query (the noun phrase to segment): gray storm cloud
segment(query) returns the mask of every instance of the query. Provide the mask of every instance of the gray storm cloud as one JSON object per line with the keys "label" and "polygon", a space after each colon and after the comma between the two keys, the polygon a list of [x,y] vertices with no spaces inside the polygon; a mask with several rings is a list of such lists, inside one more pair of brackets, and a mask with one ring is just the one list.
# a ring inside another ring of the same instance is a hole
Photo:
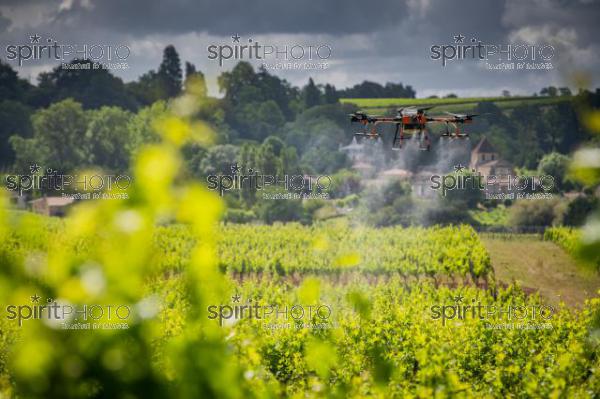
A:
{"label": "gray storm cloud", "polygon": [[[207,1],[178,0],[171,2],[132,0],[125,3],[114,0],[0,0],[0,49],[11,43],[23,42],[33,32],[65,41],[88,42],[126,43],[137,50],[132,56],[130,70],[115,72],[126,80],[131,80],[159,64],[163,47],[171,43],[177,47],[183,60],[191,61],[207,74],[212,93],[216,92],[216,76],[225,69],[217,67],[207,59],[206,47],[211,44],[231,42],[230,36],[235,33],[265,42],[284,41],[293,43],[328,42],[334,47],[331,68],[325,71],[290,71],[276,72],[296,85],[305,84],[309,77],[320,83],[332,83],[339,87],[347,87],[366,79],[380,82],[399,81],[416,87],[418,96],[453,93],[461,95],[498,95],[504,88],[516,94],[527,94],[538,91],[542,85],[566,85],[572,66],[588,72],[594,85],[600,85],[598,49],[600,2],[575,0],[470,0],[452,1],[440,0],[304,1],[259,0],[251,4],[241,0]],[[511,40],[548,40],[558,43],[563,60],[554,71],[523,71],[508,73],[488,71],[476,63],[457,63],[444,68],[430,59],[430,45],[452,43],[452,37],[458,33],[490,43],[507,43]],[[31,77],[41,70],[52,68],[53,64],[35,64],[18,71],[22,76]]]}

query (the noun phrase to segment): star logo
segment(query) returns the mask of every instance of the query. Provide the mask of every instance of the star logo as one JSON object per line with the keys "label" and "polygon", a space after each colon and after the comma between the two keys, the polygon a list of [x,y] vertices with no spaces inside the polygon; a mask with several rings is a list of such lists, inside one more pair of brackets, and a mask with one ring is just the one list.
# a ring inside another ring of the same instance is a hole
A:
{"label": "star logo", "polygon": [[453,299],[456,303],[461,302],[462,302],[464,298],[460,292],[458,295],[453,298]]}
{"label": "star logo", "polygon": [[40,296],[39,296],[36,294],[34,294],[34,295],[30,297],[32,302],[36,302],[35,303],[39,302]]}
{"label": "star logo", "polygon": [[455,172],[459,173],[461,172],[466,168],[461,164],[454,166]]}
{"label": "star logo", "polygon": [[231,170],[233,174],[237,174],[239,173],[241,168],[240,167],[237,163],[231,165]]}
{"label": "star logo", "polygon": [[40,167],[37,163],[35,163],[30,165],[30,170],[31,174],[35,174],[39,172],[41,168]]}
{"label": "star logo", "polygon": [[464,43],[465,36],[464,36],[461,34],[457,35],[455,35],[454,38],[455,43]]}
{"label": "star logo", "polygon": [[35,34],[31,36],[29,36],[32,44],[35,43],[40,43],[40,41],[41,37],[39,35]]}
{"label": "star logo", "polygon": [[233,302],[238,303],[240,302],[241,297],[242,296],[237,293],[232,297]]}
{"label": "star logo", "polygon": [[232,38],[232,42],[235,43],[239,43],[240,41],[241,35],[240,37],[237,33],[231,36]]}

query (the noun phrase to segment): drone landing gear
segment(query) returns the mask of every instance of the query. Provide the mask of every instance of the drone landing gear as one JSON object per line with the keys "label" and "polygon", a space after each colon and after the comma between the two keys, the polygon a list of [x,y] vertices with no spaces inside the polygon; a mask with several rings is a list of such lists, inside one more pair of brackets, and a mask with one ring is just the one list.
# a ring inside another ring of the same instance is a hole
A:
{"label": "drone landing gear", "polygon": [[381,140],[380,138],[381,136],[377,133],[369,133],[357,132],[359,133],[355,133],[354,136],[357,140],[360,139],[361,141],[370,140],[375,140],[379,141]]}
{"label": "drone landing gear", "polygon": [[461,133],[459,128],[457,124],[451,123],[454,128],[454,132],[451,132],[448,127],[449,123],[447,121],[445,132],[440,136],[452,139],[457,139],[468,138],[468,133]]}
{"label": "drone landing gear", "polygon": [[427,129],[425,129],[419,131],[419,136],[420,140],[419,145],[419,149],[423,151],[430,151],[431,147],[431,141],[428,134]]}
{"label": "drone landing gear", "polygon": [[393,142],[392,149],[393,150],[400,150],[402,147],[404,140],[403,130],[401,129],[399,123],[398,125],[397,123]]}

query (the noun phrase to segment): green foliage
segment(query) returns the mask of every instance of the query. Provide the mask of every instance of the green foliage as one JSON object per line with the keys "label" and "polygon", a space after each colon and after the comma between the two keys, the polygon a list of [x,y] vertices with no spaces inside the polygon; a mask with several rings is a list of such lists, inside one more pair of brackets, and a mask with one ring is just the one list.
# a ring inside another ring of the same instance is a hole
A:
{"label": "green foliage", "polygon": [[225,93],[223,101],[228,114],[226,120],[238,133],[240,138],[261,140],[277,131],[285,121],[293,118],[294,113],[290,104],[299,97],[296,89],[291,87],[288,82],[268,73],[265,69],[261,69],[257,74],[248,62],[239,62],[231,71],[222,73],[218,79],[219,89]]}
{"label": "green foliage", "polygon": [[362,177],[357,172],[347,169],[343,169],[331,176],[331,185],[328,191],[332,198],[343,198],[353,194],[359,193],[362,189]]}
{"label": "green foliage", "polygon": [[4,100],[0,102],[0,168],[11,166],[14,161],[15,154],[9,142],[9,137],[16,135],[25,138],[31,137],[33,129],[30,118],[31,112],[30,108],[18,102],[10,100]]}
{"label": "green foliage", "polygon": [[278,104],[272,100],[261,102],[251,101],[237,107],[233,112],[233,116],[234,124],[237,126],[240,133],[240,137],[250,139],[261,141],[265,138],[278,132],[285,122],[285,118]]}
{"label": "green foliage", "polygon": [[526,200],[516,201],[510,208],[509,219],[508,221],[511,226],[536,227],[549,226],[561,223],[564,211],[564,205],[561,201],[553,199],[542,199],[538,200]]}
{"label": "green foliage", "polygon": [[544,240],[555,242],[567,252],[572,255],[577,255],[580,249],[580,245],[581,231],[567,227],[552,227],[545,229],[544,234]]}
{"label": "green foliage", "polygon": [[375,186],[367,187],[361,194],[360,206],[358,210],[358,219],[372,226],[385,226],[400,225],[404,226],[417,225],[427,226],[461,224],[475,224],[468,209],[475,206],[482,195],[479,190],[463,190],[445,197],[441,196],[438,200],[434,201],[415,198],[411,193],[412,189],[409,183],[400,179],[394,179],[379,187]]}
{"label": "green foliage", "polygon": [[468,170],[465,170],[459,173],[457,171],[454,175],[456,179],[461,179],[464,183],[464,189],[448,190],[444,196],[440,194],[441,206],[448,205],[456,207],[473,208],[478,204],[484,200],[484,192],[479,187],[483,186],[482,178],[480,175]]}
{"label": "green foliage", "polygon": [[347,132],[332,118],[337,118],[337,114],[343,109],[338,106],[323,106],[321,107],[314,107],[302,114],[292,123],[286,124],[285,128],[286,132],[285,141],[288,145],[297,149],[302,170],[313,173],[332,173],[348,165],[348,160],[345,153],[339,151],[339,144],[347,139]]}
{"label": "green foliage", "polygon": [[471,214],[476,223],[483,226],[503,226],[507,225],[508,214],[510,210],[503,205],[498,206],[487,210],[482,210],[470,211]]}
{"label": "green foliage", "polygon": [[[301,199],[279,199],[263,198],[258,205],[256,211],[261,220],[265,223],[270,224],[277,222],[282,222],[299,221],[303,219],[304,213]],[[264,190],[261,195],[268,195],[272,196],[280,193],[276,190]],[[287,192],[283,192],[284,196]]]}
{"label": "green foliage", "polygon": [[[178,221],[187,223],[156,228],[144,215],[172,201],[153,183],[136,187],[141,205],[85,207],[65,221],[38,217],[2,225],[2,282],[22,287],[19,291],[1,290],[2,300],[18,302],[32,290],[75,302],[89,300],[134,303],[157,294],[161,301],[160,319],[138,319],[131,329],[106,332],[65,331],[31,321],[19,332],[21,344],[0,340],[0,349],[11,348],[9,358],[0,356],[0,387],[5,394],[13,389],[6,378],[13,378],[15,392],[24,397],[98,397],[126,395],[149,397],[286,397],[314,395],[321,397],[476,397],[545,396],[586,397],[600,388],[600,378],[589,370],[598,366],[599,349],[590,336],[600,304],[594,299],[581,312],[560,307],[550,320],[552,329],[489,329],[486,323],[503,324],[509,322],[497,314],[484,321],[470,316],[443,322],[433,318],[432,305],[456,305],[455,297],[460,296],[463,304],[480,303],[498,308],[510,306],[540,306],[544,302],[512,286],[495,292],[472,287],[455,289],[423,283],[407,285],[404,277],[435,273],[459,276],[473,272],[480,276],[491,270],[487,253],[470,227],[419,229],[371,229],[285,225],[267,226],[227,225],[213,232],[206,205],[215,205],[215,199],[199,192],[180,203]],[[247,317],[221,327],[203,311],[210,304],[229,303],[232,291],[258,305],[326,304],[332,311],[329,328],[305,328],[289,320],[290,328],[265,329],[266,320]],[[299,287],[287,278],[246,279],[238,284],[214,271],[216,265],[248,274],[268,269],[275,275],[343,270],[373,270],[367,265],[389,267],[390,276],[370,282],[360,277],[342,285],[306,277]],[[92,259],[107,280],[103,291],[93,296],[79,286],[81,267]],[[33,250],[46,254],[49,270],[20,266]],[[139,169],[152,163],[168,149],[160,146],[160,151],[142,152]],[[120,218],[131,216],[137,213],[143,226],[133,232]],[[26,270],[39,270],[41,274],[30,276]],[[49,354],[50,358],[40,362],[39,354]],[[132,284],[143,276],[146,283]],[[213,256],[208,246],[217,245]]]}
{"label": "green foliage", "polygon": [[302,92],[302,96],[303,102],[305,108],[310,108],[319,105],[321,102],[321,93],[319,89],[314,83],[314,81],[310,77],[307,85],[303,88]]}
{"label": "green foliage", "polygon": [[89,117],[80,104],[70,99],[62,101],[54,104],[47,108],[37,111],[32,117],[33,133],[33,138],[25,138],[18,136],[12,136],[10,141],[16,156],[17,169],[26,170],[33,162],[63,171],[70,171],[77,167],[89,164],[84,144]]}
{"label": "green foliage", "polygon": [[[598,161],[600,158],[600,149],[597,145],[581,149],[575,153],[571,168],[575,178],[584,184],[597,190],[600,184],[600,165]],[[598,255],[600,252],[600,208],[596,205],[596,209],[591,213],[582,229],[581,242],[581,253],[584,258],[596,264],[600,270],[600,260]],[[587,108],[589,105],[584,103],[583,107],[581,111],[581,116],[587,129],[597,136],[600,135],[600,110]],[[597,324],[600,325],[600,319]]]}
{"label": "green foliage", "polygon": [[582,226],[586,220],[598,206],[599,202],[598,198],[588,195],[580,195],[569,202],[563,218],[563,223],[568,226]]}
{"label": "green foliage", "polygon": [[222,220],[227,223],[248,223],[253,221],[257,219],[256,215],[253,211],[249,210],[238,209],[232,208],[228,208],[225,213]]}
{"label": "green foliage", "polygon": [[416,93],[410,85],[405,86],[401,83],[398,84],[389,82],[382,86],[381,84],[364,80],[366,81],[347,89],[339,91],[338,94],[341,97],[375,99],[388,99],[393,97],[408,98],[415,99]]}
{"label": "green foliage", "polygon": [[[375,273],[391,273],[398,272],[403,275],[419,276],[434,274],[462,276],[472,273],[476,276],[486,276],[491,270],[489,256],[473,230],[467,226],[454,227],[414,228],[404,229],[397,227],[380,229],[368,228],[355,229],[337,226],[303,226],[294,224],[268,226],[222,226],[217,236],[220,267],[233,271],[273,271],[276,263],[288,273],[298,272],[327,273],[338,273],[342,271],[359,270]],[[185,230],[174,230],[166,233],[175,234],[178,240],[186,236]],[[350,265],[340,265],[338,261],[350,257],[357,260]],[[291,201],[264,201],[285,203]]]}
{"label": "green foliage", "polygon": [[21,171],[27,170],[31,162],[67,173],[79,168],[95,166],[118,172],[127,170],[131,158],[143,144],[157,142],[159,138],[154,125],[166,111],[165,103],[157,103],[135,115],[118,107],[103,107],[96,110],[85,111],[80,104],[71,99],[55,103],[46,109],[39,110],[32,116],[33,134],[31,138],[12,136],[10,142],[16,155],[15,168]]}
{"label": "green foliage", "polygon": [[137,149],[141,148],[145,144],[149,144],[158,142],[160,138],[155,125],[157,120],[163,117],[167,114],[167,104],[163,101],[157,101],[150,106],[140,109],[137,113],[133,115],[128,124],[129,135],[133,141],[130,145],[133,149],[132,154],[136,153]]}
{"label": "green foliage", "polygon": [[323,98],[323,102],[326,104],[336,104],[339,100],[339,94],[336,90],[335,86],[329,84],[325,84],[324,89]]}
{"label": "green foliage", "polygon": [[140,104],[145,105],[151,105],[157,101],[164,100],[177,96],[182,91],[182,75],[181,62],[178,54],[174,46],[168,45],[163,51],[163,59],[157,71],[152,70],[142,75],[138,80],[128,84],[128,89],[135,97]]}
{"label": "green foliage", "polygon": [[19,78],[17,72],[7,63],[0,61],[0,98],[4,100],[9,100],[23,102],[27,102],[29,96],[32,89],[31,84],[24,79]]}
{"label": "green foliage", "polygon": [[[65,222],[28,215],[10,217],[5,212],[5,203],[0,208],[0,301],[5,304],[30,303],[30,296],[35,294],[80,308],[85,304],[127,305],[131,309],[130,328],[87,331],[63,329],[58,325],[37,320],[22,326],[5,362],[7,347],[2,323],[0,367],[4,373],[6,363],[18,397],[35,398],[132,397],[247,397],[251,390],[243,381],[240,368],[228,352],[223,333],[218,327],[203,322],[205,305],[218,299],[224,286],[213,256],[212,230],[221,208],[218,198],[201,187],[180,178],[181,159],[178,152],[182,143],[191,138],[193,108],[170,113],[158,130],[162,136],[160,144],[149,145],[139,152],[134,165],[134,181],[128,200],[87,202],[76,207]],[[185,272],[179,276],[178,282],[160,280],[157,267],[168,262],[170,253],[161,250],[153,238],[159,224],[168,219],[188,225],[188,237],[196,242],[190,246]],[[73,102],[64,102],[60,105],[74,114],[72,124],[83,111]],[[94,320],[100,323],[111,322],[106,312]],[[0,385],[4,388],[6,375],[2,375]],[[44,114],[37,121],[51,116]]]}
{"label": "green foliage", "polygon": [[393,179],[381,187],[368,187],[363,193],[361,200],[361,206],[359,215],[360,219],[374,226],[385,226],[400,225],[407,226],[412,224],[415,219],[413,213],[413,201],[411,195],[411,188],[409,183],[398,179]]}
{"label": "green foliage", "polygon": [[163,59],[158,70],[158,75],[164,83],[165,93],[166,97],[174,97],[180,94],[182,87],[182,72],[180,58],[174,46],[168,45],[163,52]]}
{"label": "green foliage", "polygon": [[102,68],[93,69],[94,62],[90,60],[76,60],[68,63],[77,67],[63,68],[61,64],[49,72],[42,72],[38,77],[39,83],[36,91],[32,94],[34,98],[30,100],[35,106],[42,107],[70,98],[82,104],[85,109],[94,109],[103,106],[115,106],[134,111],[138,105],[137,101],[127,90],[122,80],[112,75],[108,69]]}
{"label": "green foliage", "polygon": [[238,154],[238,148],[232,145],[227,144],[225,145],[218,145],[210,147],[200,163],[200,176],[206,178],[206,176],[214,174],[222,174],[231,175],[231,166],[236,163],[236,161]]}
{"label": "green foliage", "polygon": [[540,176],[546,175],[554,177],[554,192],[561,191],[564,187],[564,182],[570,161],[569,157],[556,152],[552,152],[543,156],[538,165],[538,172]]}
{"label": "green foliage", "polygon": [[89,115],[88,125],[83,139],[86,152],[88,155],[88,162],[95,165],[100,165],[114,171],[120,171],[127,170],[131,155],[134,149],[135,142],[132,131],[129,127],[129,123],[132,117],[130,113],[117,107],[104,107],[95,111],[91,111]]}

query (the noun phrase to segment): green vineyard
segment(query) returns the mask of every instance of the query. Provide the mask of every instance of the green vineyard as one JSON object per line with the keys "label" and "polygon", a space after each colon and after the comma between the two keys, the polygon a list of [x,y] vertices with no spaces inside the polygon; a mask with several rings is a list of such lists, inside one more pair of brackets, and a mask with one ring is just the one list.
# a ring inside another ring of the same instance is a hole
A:
{"label": "green vineyard", "polygon": [[[491,269],[489,257],[471,226],[422,228],[356,228],[333,226],[306,227],[296,224],[274,226],[222,225],[215,233],[219,266],[225,271],[241,273],[266,272],[284,275],[296,272],[317,274],[356,271],[375,273],[396,273],[406,276],[434,275],[486,277]],[[184,225],[161,228],[155,238],[165,250],[183,254],[191,247],[189,230]],[[181,257],[175,257],[171,266],[175,268],[180,264]]]}
{"label": "green vineyard", "polygon": [[580,236],[580,232],[574,229],[565,227],[553,227],[551,228],[547,228],[544,233],[544,240],[550,241],[554,242],[561,247],[567,252],[573,255],[576,255],[578,251]]}
{"label": "green vineyard", "polygon": [[[597,326],[600,303],[594,299],[582,310],[548,307],[538,295],[526,295],[518,286],[487,290],[472,286],[435,286],[428,280],[407,285],[405,276],[433,275],[485,277],[491,272],[490,259],[477,234],[468,226],[453,227],[368,229],[326,225],[309,227],[292,224],[272,226],[217,225],[211,241],[214,246],[214,263],[221,277],[197,281],[201,302],[187,288],[189,270],[194,270],[194,255],[204,240],[195,234],[192,226],[179,224],[155,228],[150,240],[122,243],[139,245],[146,272],[142,287],[122,286],[112,299],[131,300],[139,290],[161,303],[157,320],[162,330],[145,337],[152,322],[137,320],[129,330],[106,333],[100,341],[100,360],[123,349],[118,342],[124,340],[140,350],[149,350],[148,364],[138,378],[145,383],[190,398],[203,393],[209,397],[423,397],[595,397],[600,391],[600,352]],[[8,275],[21,280],[38,264],[65,261],[65,281],[73,281],[79,264],[106,265],[107,280],[119,249],[110,247],[99,232],[70,235],[71,222],[19,213],[7,217],[12,230],[5,232],[0,249],[4,268],[2,283],[6,287]],[[29,351],[2,335],[0,365],[0,392],[11,393],[13,379],[21,384],[38,375],[22,367]],[[85,373],[74,380],[67,371],[53,370],[64,386],[51,391],[19,387],[25,398],[64,395],[83,381],[89,383],[116,378],[120,391],[130,386],[128,381],[102,374],[125,372],[121,369],[103,371],[81,359]],[[90,342],[85,334],[43,327],[34,333],[44,342],[84,345],[83,353]],[[191,363],[199,362],[193,373],[180,375],[173,358],[184,359],[192,352]],[[317,276],[341,271],[354,271],[355,279],[338,283]],[[19,330],[2,318],[1,330],[29,336],[32,325],[27,323]],[[374,282],[359,276],[384,272],[389,278]],[[238,273],[249,277],[238,284],[229,277]],[[256,313],[232,312],[243,306],[254,307]],[[43,362],[35,366],[54,370],[51,362]],[[71,301],[82,300],[75,287]],[[290,274],[300,275],[298,282],[286,278]],[[52,291],[45,282],[38,289]],[[188,336],[191,324],[196,335]]]}

